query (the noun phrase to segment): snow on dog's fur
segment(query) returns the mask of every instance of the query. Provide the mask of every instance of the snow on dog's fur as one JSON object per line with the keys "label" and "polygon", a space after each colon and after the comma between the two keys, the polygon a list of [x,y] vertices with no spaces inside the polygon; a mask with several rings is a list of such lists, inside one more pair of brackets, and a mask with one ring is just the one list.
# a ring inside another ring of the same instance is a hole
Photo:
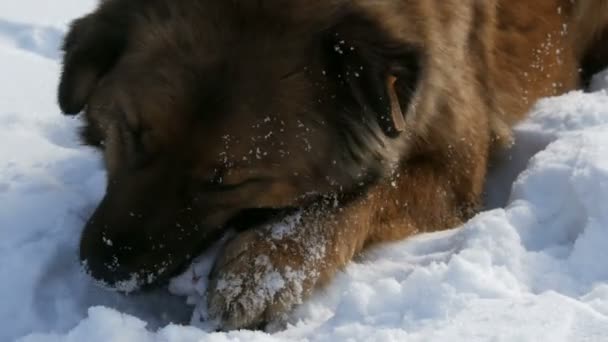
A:
{"label": "snow on dog's fur", "polygon": [[[81,257],[92,276],[112,286],[135,278],[134,288],[153,285],[174,275],[232,227],[240,231],[224,248],[212,272],[208,296],[211,315],[226,329],[256,326],[282,317],[367,246],[457,225],[471,216],[479,207],[489,156],[493,149],[511,144],[510,126],[522,118],[538,98],[574,89],[580,82],[579,70],[592,71],[602,64],[588,56],[604,56],[607,16],[597,15],[607,4],[601,0],[484,1],[318,0],[279,1],[107,0],[93,13],[75,22],[65,42],[64,68],[59,93],[60,106],[70,115],[85,110],[87,125],[82,135],[87,143],[103,149],[109,177],[106,195],[86,226],[82,236]],[[277,234],[268,224],[288,217],[296,210],[302,212],[295,229]]]}

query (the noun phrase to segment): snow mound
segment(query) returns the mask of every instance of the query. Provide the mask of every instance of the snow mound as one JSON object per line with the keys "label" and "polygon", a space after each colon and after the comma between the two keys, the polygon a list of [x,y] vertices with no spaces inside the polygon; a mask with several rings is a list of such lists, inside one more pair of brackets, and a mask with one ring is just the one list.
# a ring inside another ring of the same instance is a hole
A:
{"label": "snow mound", "polygon": [[105,177],[99,154],[79,144],[75,133],[81,122],[60,116],[54,97],[59,71],[57,47],[68,19],[89,9],[94,0],[58,0],[41,12],[39,0],[0,3],[0,64],[4,65],[0,82],[0,240],[0,341],[43,342],[75,341],[163,341],[403,341],[608,341],[608,206],[608,70],[593,79],[593,93],[576,92],[540,101],[527,120],[516,128],[516,146],[494,158],[486,195],[488,209],[457,229],[419,236],[371,250],[343,270],[331,284],[297,309],[286,329],[275,333],[244,331],[217,333],[204,320],[204,274],[208,274],[215,249],[199,259],[186,274],[172,282],[171,291],[190,298],[172,296],[165,288],[149,293],[124,296],[100,288],[83,273],[77,259],[78,239],[82,225],[103,194]]}

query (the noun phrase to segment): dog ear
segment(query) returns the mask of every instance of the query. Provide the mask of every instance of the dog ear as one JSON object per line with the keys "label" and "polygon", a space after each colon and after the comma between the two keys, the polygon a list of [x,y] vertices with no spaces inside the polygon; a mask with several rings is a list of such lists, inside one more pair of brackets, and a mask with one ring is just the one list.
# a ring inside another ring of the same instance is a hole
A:
{"label": "dog ear", "polygon": [[417,85],[420,73],[419,56],[417,50],[412,46],[392,39],[370,22],[360,18],[356,17],[344,21],[331,34],[329,50],[332,66],[337,78],[338,84],[345,86],[347,96],[350,96],[366,115],[372,115],[385,134],[390,137],[396,137],[407,128],[404,115],[407,111],[412,97]]}
{"label": "dog ear", "polygon": [[124,20],[118,17],[100,11],[94,13],[73,22],[64,42],[63,49],[64,53],[62,74],[58,92],[58,100],[61,110],[66,114],[74,115],[82,111],[99,80],[116,64],[126,45],[127,28]]}

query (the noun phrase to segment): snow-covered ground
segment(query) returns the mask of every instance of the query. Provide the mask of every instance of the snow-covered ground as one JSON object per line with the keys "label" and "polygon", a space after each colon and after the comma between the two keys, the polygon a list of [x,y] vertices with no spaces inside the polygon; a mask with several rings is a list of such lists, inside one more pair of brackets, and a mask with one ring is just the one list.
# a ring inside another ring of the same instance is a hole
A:
{"label": "snow-covered ground", "polygon": [[61,116],[54,99],[59,70],[57,46],[69,20],[94,7],[95,0],[0,0],[0,341],[160,341],[269,341],[298,340],[321,341],[608,341],[608,71],[596,78],[594,94],[572,93],[540,102],[530,118],[517,128],[517,145],[497,159],[488,184],[488,210],[458,229],[419,237],[373,250],[348,267],[325,291],[317,294],[294,314],[289,328],[274,334],[246,331],[211,334],[188,324],[193,308],[185,305],[186,299],[170,295],[166,290],[127,297],[98,288],[81,272],[77,260],[77,245],[80,227],[103,193],[105,179],[99,156],[90,149],[80,146],[75,133],[79,120]]}

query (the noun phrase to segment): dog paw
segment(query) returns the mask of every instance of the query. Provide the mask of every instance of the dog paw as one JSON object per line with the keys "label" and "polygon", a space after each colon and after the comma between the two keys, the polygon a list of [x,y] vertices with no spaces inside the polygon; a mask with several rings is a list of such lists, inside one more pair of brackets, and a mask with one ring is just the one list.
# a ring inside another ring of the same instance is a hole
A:
{"label": "dog paw", "polygon": [[220,323],[220,329],[227,330],[246,328],[260,328],[267,324],[284,321],[293,307],[301,302],[313,286],[318,275],[316,258],[312,257],[306,245],[297,239],[279,238],[270,230],[260,229],[241,233],[225,246],[225,250],[216,263],[211,279],[208,295],[209,315]]}

